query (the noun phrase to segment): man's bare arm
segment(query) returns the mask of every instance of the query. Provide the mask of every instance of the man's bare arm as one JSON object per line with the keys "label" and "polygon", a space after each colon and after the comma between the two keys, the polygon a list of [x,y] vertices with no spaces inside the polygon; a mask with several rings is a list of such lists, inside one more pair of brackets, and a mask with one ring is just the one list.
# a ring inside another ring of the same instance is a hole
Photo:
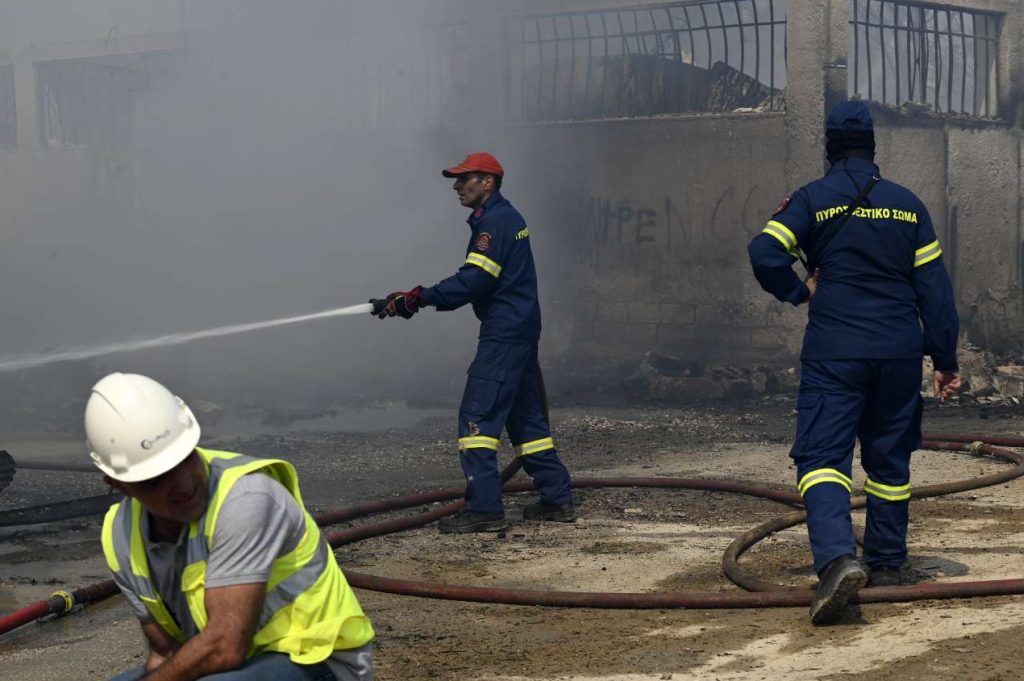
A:
{"label": "man's bare arm", "polygon": [[145,671],[150,672],[157,668],[180,648],[180,643],[169,634],[158,624],[154,622],[146,622],[141,625],[143,633],[149,645],[149,656],[145,665]]}
{"label": "man's bare arm", "polygon": [[175,653],[143,678],[147,681],[195,681],[205,676],[236,669],[244,663],[262,606],[266,583],[252,583],[207,589],[205,595],[208,623],[204,630],[181,646]]}

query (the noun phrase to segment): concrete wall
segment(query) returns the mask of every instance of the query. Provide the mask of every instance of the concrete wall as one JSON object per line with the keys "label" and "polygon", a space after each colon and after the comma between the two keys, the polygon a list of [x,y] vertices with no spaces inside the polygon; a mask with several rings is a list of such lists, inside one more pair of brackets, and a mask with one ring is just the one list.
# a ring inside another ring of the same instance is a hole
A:
{"label": "concrete wall", "polygon": [[948,173],[949,223],[955,226],[955,282],[963,330],[967,339],[981,346],[1004,352],[1020,352],[1022,346],[1020,261],[1021,251],[1019,245],[1020,185],[1019,168],[1021,137],[1019,130],[949,130],[948,135]]}
{"label": "concrete wall", "polygon": [[930,213],[957,296],[963,338],[969,342],[1003,354],[1016,354],[1024,350],[1022,307],[1024,303],[1021,278],[1021,212],[1024,208],[1021,172],[1022,136],[1019,128],[1002,125],[971,127],[909,121],[882,114],[876,137],[878,161],[885,176],[912,189],[921,197]]}
{"label": "concrete wall", "polygon": [[545,304],[550,351],[570,351],[578,355],[609,357],[654,350],[708,362],[731,356],[753,361],[795,347],[788,330],[798,324],[801,314],[770,303],[757,289],[748,271],[745,244],[784,196],[785,118],[782,114],[745,114],[522,127],[522,158],[510,159],[516,166],[537,168],[516,193],[527,198],[523,203],[541,266],[541,276],[550,301]]}
{"label": "concrete wall", "polygon": [[[637,356],[650,349],[704,363],[752,364],[796,361],[805,313],[779,303],[759,288],[750,273],[745,247],[783,197],[796,188],[785,177],[820,174],[821,154],[818,144],[798,168],[786,164],[798,155],[787,155],[788,113],[682,117],[652,121],[616,121],[526,126],[517,131],[525,143],[512,159],[517,166],[542,169],[515,190],[529,220],[537,226],[534,239],[547,296],[546,307],[549,351],[594,357]],[[1022,160],[1024,153],[1020,130],[1003,126],[965,128],[941,123],[899,120],[878,111],[877,159],[885,177],[913,189],[928,207],[956,289],[965,340],[1001,353],[1021,353],[1024,299],[1021,288]]]}

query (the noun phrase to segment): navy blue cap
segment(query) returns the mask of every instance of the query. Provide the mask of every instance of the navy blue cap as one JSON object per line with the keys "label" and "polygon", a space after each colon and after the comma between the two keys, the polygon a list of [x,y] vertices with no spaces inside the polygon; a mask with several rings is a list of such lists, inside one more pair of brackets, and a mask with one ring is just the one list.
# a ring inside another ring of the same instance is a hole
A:
{"label": "navy blue cap", "polygon": [[844,134],[860,134],[873,133],[873,121],[866,102],[855,100],[842,102],[832,109],[828,116],[825,128],[827,134],[835,133]]}

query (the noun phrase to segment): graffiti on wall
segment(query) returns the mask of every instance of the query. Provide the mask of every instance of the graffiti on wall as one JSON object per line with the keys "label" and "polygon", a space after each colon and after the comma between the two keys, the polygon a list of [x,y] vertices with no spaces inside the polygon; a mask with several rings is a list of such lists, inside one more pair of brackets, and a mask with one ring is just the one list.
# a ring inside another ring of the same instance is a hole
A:
{"label": "graffiti on wall", "polygon": [[739,262],[747,240],[763,223],[772,201],[758,185],[744,186],[730,185],[714,191],[710,201],[707,196],[675,195],[666,194],[652,199],[600,194],[584,195],[572,190],[557,192],[553,199],[565,224],[571,225],[575,251],[582,260],[597,264],[613,260],[626,264],[653,256],[669,258],[672,262]]}

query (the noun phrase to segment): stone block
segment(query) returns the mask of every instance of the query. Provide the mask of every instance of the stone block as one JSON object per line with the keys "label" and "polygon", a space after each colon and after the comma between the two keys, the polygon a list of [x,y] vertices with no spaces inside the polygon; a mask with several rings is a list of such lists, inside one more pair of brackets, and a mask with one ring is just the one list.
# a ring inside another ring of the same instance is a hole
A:
{"label": "stone block", "polygon": [[596,318],[599,322],[623,324],[629,324],[629,313],[630,303],[620,302],[609,302],[598,306]]}
{"label": "stone block", "polygon": [[803,336],[802,329],[798,330],[792,329],[785,326],[770,326],[766,327],[756,327],[751,330],[751,347],[792,352],[798,352],[801,345]]}
{"label": "stone block", "polygon": [[654,349],[672,355],[681,357],[686,355],[697,337],[698,327],[692,324],[686,325],[662,324],[657,327],[656,338]]}
{"label": "stone block", "polygon": [[702,326],[715,326],[726,325],[731,322],[729,311],[718,304],[704,304],[696,306],[696,323]]}
{"label": "stone block", "polygon": [[627,315],[629,323],[656,324],[660,322],[660,306],[656,304],[644,303],[635,303],[629,305],[627,309]]}
{"label": "stone block", "polygon": [[[727,352],[742,349],[749,349],[751,340],[751,328],[744,326],[726,324],[724,319],[717,324],[697,325],[695,338],[700,345],[718,349]],[[722,363],[728,363],[728,356],[722,356]]]}
{"label": "stone block", "polygon": [[659,321],[664,324],[673,325],[691,325],[696,323],[696,306],[683,304],[662,304],[660,307],[660,316]]}
{"label": "stone block", "polygon": [[1000,395],[1004,397],[1014,397],[1019,398],[1024,397],[1024,367],[1018,366],[1001,366],[996,369],[995,374],[992,379],[992,383]]}

